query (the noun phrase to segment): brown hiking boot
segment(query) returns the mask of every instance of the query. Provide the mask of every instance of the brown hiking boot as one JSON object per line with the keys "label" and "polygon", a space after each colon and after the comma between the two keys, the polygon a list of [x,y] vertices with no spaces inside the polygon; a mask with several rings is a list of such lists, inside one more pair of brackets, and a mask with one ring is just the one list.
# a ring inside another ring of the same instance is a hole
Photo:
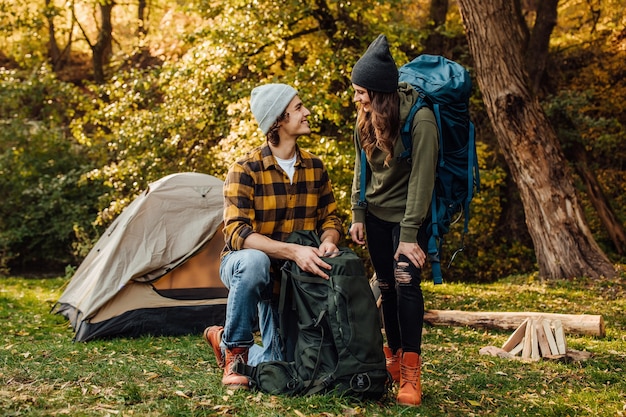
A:
{"label": "brown hiking boot", "polygon": [[394,382],[400,382],[400,361],[401,363],[402,350],[398,349],[395,354],[391,352],[393,351],[388,346],[384,346],[383,349],[385,355],[386,361],[386,366],[387,370],[390,374]]}
{"label": "brown hiking boot", "polygon": [[224,359],[221,347],[220,345],[223,333],[223,326],[210,326],[204,330],[203,337],[206,341],[212,348],[216,358],[217,363],[220,368],[224,368]]}
{"label": "brown hiking boot", "polygon": [[397,402],[404,405],[415,406],[419,406],[421,403],[422,390],[421,392],[421,359],[418,353],[414,352],[404,352],[401,357],[400,370],[400,384],[397,396]]}
{"label": "brown hiking boot", "polygon": [[225,350],[225,359],[224,374],[222,380],[222,384],[234,389],[249,389],[249,382],[248,377],[235,373],[233,367],[236,362],[240,362],[247,363],[248,355],[248,348],[244,347],[238,347]]}

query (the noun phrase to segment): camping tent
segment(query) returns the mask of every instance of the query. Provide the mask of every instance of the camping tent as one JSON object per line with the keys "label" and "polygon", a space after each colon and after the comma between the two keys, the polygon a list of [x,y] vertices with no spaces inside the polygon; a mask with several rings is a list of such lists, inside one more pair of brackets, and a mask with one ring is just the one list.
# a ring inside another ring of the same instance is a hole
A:
{"label": "camping tent", "polygon": [[222,229],[223,203],[222,193],[223,181],[209,175],[198,173],[180,173],[167,176],[150,184],[144,192],[131,202],[107,229],[78,268],[52,311],[67,317],[75,331],[75,340],[79,341],[120,336],[135,337],[143,334],[164,335],[199,333],[208,325],[223,324],[225,316],[227,291],[219,277],[219,256],[224,244]]}

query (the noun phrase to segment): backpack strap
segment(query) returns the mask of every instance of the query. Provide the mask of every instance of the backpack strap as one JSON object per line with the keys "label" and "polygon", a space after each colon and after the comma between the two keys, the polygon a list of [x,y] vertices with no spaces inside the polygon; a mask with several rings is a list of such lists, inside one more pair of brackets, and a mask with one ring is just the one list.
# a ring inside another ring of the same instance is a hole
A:
{"label": "backpack strap", "polygon": [[360,190],[358,206],[362,207],[366,207],[367,203],[365,198],[366,180],[366,176],[367,164],[365,151],[361,148],[361,159],[360,182]]}
{"label": "backpack strap", "polygon": [[[441,252],[443,240],[439,232],[438,218],[439,206],[435,188],[434,187],[431,200],[431,235],[428,242],[428,255],[431,266],[431,270],[434,284],[442,284],[443,280],[440,263],[441,259]],[[439,167],[445,166],[444,151],[444,141],[443,139],[441,117],[439,104],[436,103],[432,105],[436,121],[439,143]]]}
{"label": "backpack strap", "polygon": [[414,117],[418,110],[425,105],[423,101],[418,99],[411,108],[401,131],[401,138],[405,149],[400,155],[397,159],[405,159],[411,157],[412,147],[411,126],[412,127]]}
{"label": "backpack strap", "polygon": [[287,302],[288,292],[288,287],[289,275],[281,273],[283,272],[284,264],[279,274],[280,278],[280,287],[278,305],[279,329],[279,335],[284,344],[287,340],[287,335],[286,322],[285,318],[288,317],[289,312],[285,311]]}
{"label": "backpack strap", "polygon": [[465,199],[464,206],[465,219],[464,220],[464,233],[468,233],[469,213],[469,206],[474,194],[474,185],[476,185],[476,192],[480,191],[480,178],[479,174],[477,153],[475,145],[475,129],[474,125],[470,120],[469,125],[469,140],[468,144],[470,151],[468,154],[468,182],[467,186],[468,192],[467,198]]}
{"label": "backpack strap", "polygon": [[[464,226],[461,238],[461,246],[453,252],[448,263],[449,268],[458,254],[459,253],[464,251],[464,235],[468,233],[469,213],[469,206],[473,198],[474,192],[474,187],[476,187],[476,192],[480,192],[480,177],[478,164],[477,151],[475,145],[475,125],[469,120],[469,135],[468,146],[470,150],[468,153],[468,159],[467,186],[468,194],[463,204],[464,222]],[[442,241],[438,244],[441,248]],[[436,269],[440,269],[439,264]]]}
{"label": "backpack strap", "polygon": [[444,153],[444,143],[442,130],[441,126],[442,126],[440,110],[439,104],[433,104],[433,110],[436,120],[437,127],[439,139],[439,166],[445,166]]}
{"label": "backpack strap", "polygon": [[440,262],[440,256],[442,244],[442,239],[439,234],[439,229],[437,219],[438,206],[435,189],[433,191],[431,205],[431,234],[428,241],[428,258],[431,265],[431,270],[434,284],[442,284],[443,281]]}
{"label": "backpack strap", "polygon": [[333,373],[322,378],[317,379],[309,382],[306,393],[308,395],[312,395],[317,394],[324,393],[327,388],[332,385],[336,378]]}
{"label": "backpack strap", "polygon": [[322,326],[322,322],[329,312],[325,309],[320,312],[320,313],[313,323],[315,323],[314,327],[318,329],[320,333],[319,344],[315,346],[314,352],[316,352],[315,365],[311,373],[310,378],[306,380],[302,380],[302,384],[300,393],[310,395],[323,391],[327,386],[327,378],[317,378],[319,371],[320,371],[322,346],[323,346],[325,335],[324,327]]}
{"label": "backpack strap", "polygon": [[[315,363],[310,379],[303,381],[302,392],[308,393],[312,389],[320,383],[316,379],[320,369],[322,348],[324,341],[325,333],[323,323],[328,313],[328,309],[322,309],[317,317],[313,319],[314,328],[319,330],[319,344],[314,346],[316,354]],[[290,282],[295,279],[289,271],[289,263],[296,263],[293,261],[287,261],[283,266],[283,270],[280,293],[278,310],[281,324],[280,335],[283,339],[283,342],[287,341],[287,335],[282,333],[289,330],[284,323],[284,318],[292,314],[297,314],[297,311],[286,311],[288,289],[294,285]],[[309,278],[301,275],[298,279],[309,282]],[[315,237],[314,243],[319,242],[319,238],[316,234],[312,237]]]}
{"label": "backpack strap", "polygon": [[325,335],[324,327],[322,325],[322,321],[327,314],[327,309],[323,309],[315,320],[315,327],[320,329],[320,342],[317,348],[317,355],[314,369],[311,375],[311,380],[305,386],[305,391],[309,389],[310,385],[315,381],[319,372],[319,368],[321,361],[321,356],[322,346],[324,341]]}

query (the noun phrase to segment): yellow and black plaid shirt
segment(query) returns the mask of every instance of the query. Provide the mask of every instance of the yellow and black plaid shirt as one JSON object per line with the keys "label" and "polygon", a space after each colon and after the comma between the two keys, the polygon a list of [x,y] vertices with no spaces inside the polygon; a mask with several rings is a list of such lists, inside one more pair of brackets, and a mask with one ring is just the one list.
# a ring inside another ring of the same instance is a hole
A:
{"label": "yellow and black plaid shirt", "polygon": [[312,154],[297,147],[297,158],[292,184],[287,175],[277,163],[271,152],[270,147],[266,144],[254,150],[231,166],[224,185],[224,231],[226,243],[226,250],[241,250],[246,237],[255,232],[283,242],[291,232],[298,230],[314,230],[321,234],[326,229],[336,229],[342,236],[342,227],[328,174],[321,160]]}

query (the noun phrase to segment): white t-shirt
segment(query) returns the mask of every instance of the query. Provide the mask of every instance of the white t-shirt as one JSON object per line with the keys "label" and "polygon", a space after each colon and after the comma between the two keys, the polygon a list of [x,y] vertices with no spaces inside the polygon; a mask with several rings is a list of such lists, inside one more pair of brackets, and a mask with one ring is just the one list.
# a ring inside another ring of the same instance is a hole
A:
{"label": "white t-shirt", "polygon": [[282,159],[275,156],[275,158],[281,167],[287,174],[290,180],[290,183],[293,183],[293,176],[295,171],[296,155],[295,153],[292,158],[285,160],[287,159]]}

